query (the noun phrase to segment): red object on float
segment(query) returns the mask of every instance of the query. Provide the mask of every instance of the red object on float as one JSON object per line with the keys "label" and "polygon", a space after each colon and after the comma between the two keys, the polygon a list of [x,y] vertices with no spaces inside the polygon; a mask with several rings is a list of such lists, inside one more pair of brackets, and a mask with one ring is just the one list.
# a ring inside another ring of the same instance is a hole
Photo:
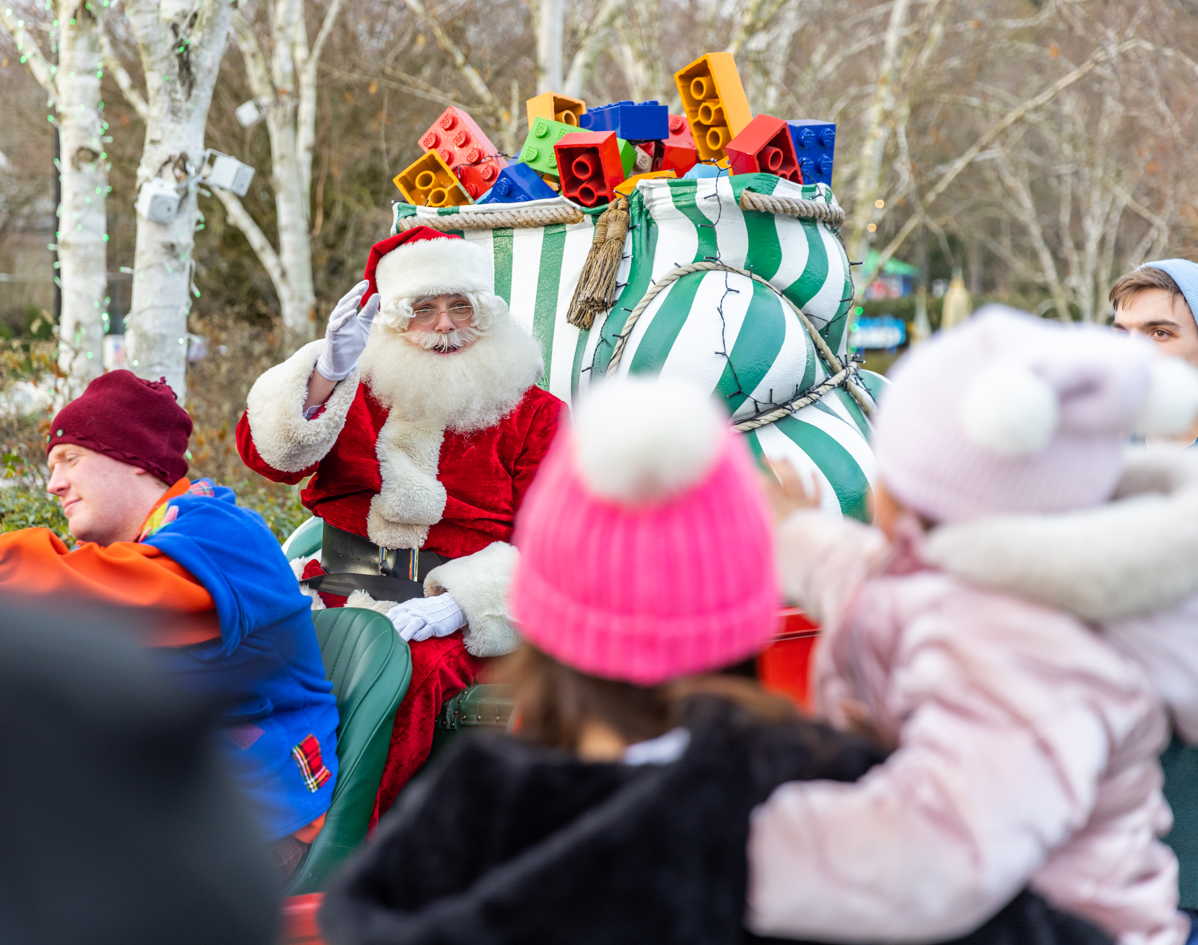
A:
{"label": "red object on float", "polygon": [[637,146],[648,152],[653,157],[652,171],[674,170],[680,178],[698,162],[699,156],[690,127],[684,115],[669,115],[669,137],[663,140],[647,142]]}
{"label": "red object on float", "polygon": [[625,176],[616,133],[610,132],[578,132],[565,135],[554,146],[561,186],[563,195],[587,208],[610,202],[615,197],[614,189],[624,180]]}
{"label": "red object on float", "polygon": [[784,120],[765,115],[758,115],[738,134],[727,144],[726,149],[732,172],[736,174],[759,172],[769,173],[802,184],[803,180],[789,127]]}
{"label": "red object on float", "polygon": [[819,627],[797,608],[786,608],[780,612],[780,624],[774,642],[758,656],[757,665],[759,680],[765,688],[791,697],[804,711],[810,713],[814,706],[813,694],[810,689],[810,668],[815,646],[820,633]]}
{"label": "red object on float", "polygon": [[315,919],[323,896],[322,892],[286,898],[282,901],[279,941],[280,945],[325,945]]}
{"label": "red object on float", "polygon": [[464,110],[450,106],[418,140],[423,150],[437,152],[454,173],[472,199],[477,199],[495,184],[500,170],[508,164],[474,120]]}

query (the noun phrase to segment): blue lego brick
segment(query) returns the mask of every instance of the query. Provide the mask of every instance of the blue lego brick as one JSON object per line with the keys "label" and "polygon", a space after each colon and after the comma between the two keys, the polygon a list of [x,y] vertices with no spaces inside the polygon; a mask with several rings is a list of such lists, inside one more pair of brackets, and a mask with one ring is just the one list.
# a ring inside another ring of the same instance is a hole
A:
{"label": "blue lego brick", "polygon": [[836,124],[815,120],[798,120],[787,122],[805,184],[820,183],[830,185],[833,170]]}
{"label": "blue lego brick", "polygon": [[513,163],[501,170],[495,183],[484,198],[480,199],[480,203],[497,203],[519,202],[550,198],[558,196],[531,167],[523,163]]}
{"label": "blue lego brick", "polygon": [[728,176],[730,172],[728,168],[720,167],[715,164],[705,163],[697,163],[683,175],[683,179],[694,179],[713,178],[723,176]]}
{"label": "blue lego brick", "polygon": [[612,104],[591,108],[580,117],[580,128],[592,131],[614,130],[619,138],[629,141],[663,140],[670,136],[668,107],[655,101],[646,101],[638,104],[631,101],[622,101]]}

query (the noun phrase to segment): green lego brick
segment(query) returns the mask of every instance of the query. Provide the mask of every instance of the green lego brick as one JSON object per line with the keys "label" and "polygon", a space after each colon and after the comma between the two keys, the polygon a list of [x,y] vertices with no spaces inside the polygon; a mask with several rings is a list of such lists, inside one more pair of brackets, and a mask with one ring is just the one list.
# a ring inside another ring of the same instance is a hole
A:
{"label": "green lego brick", "polygon": [[542,118],[535,118],[520,153],[520,161],[540,173],[558,177],[558,170],[554,150],[554,146],[563,136],[580,130],[575,126]]}
{"label": "green lego brick", "polygon": [[617,139],[617,141],[625,178],[626,178],[635,172],[636,158],[637,149],[631,142],[623,139]]}

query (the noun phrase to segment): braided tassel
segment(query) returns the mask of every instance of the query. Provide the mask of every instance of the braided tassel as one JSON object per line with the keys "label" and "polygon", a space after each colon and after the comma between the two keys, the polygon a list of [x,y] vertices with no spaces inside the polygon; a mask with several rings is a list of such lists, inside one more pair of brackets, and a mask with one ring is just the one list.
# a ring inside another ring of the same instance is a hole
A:
{"label": "braided tassel", "polygon": [[620,197],[601,214],[596,224],[593,243],[579,278],[576,289],[566,316],[569,323],[583,330],[590,330],[596,316],[609,310],[614,303],[617,273],[623,257],[624,244],[629,225],[628,198]]}

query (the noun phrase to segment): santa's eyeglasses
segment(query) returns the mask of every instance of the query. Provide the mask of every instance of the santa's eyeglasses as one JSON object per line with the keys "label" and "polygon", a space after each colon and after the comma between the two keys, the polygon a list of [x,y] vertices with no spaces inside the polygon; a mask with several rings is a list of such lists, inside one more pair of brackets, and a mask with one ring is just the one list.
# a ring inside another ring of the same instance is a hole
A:
{"label": "santa's eyeglasses", "polygon": [[424,326],[432,325],[442,313],[447,313],[453,321],[458,322],[468,321],[474,317],[474,310],[472,305],[467,302],[458,302],[446,308],[440,308],[427,304],[422,304],[414,308],[412,318],[417,323]]}

